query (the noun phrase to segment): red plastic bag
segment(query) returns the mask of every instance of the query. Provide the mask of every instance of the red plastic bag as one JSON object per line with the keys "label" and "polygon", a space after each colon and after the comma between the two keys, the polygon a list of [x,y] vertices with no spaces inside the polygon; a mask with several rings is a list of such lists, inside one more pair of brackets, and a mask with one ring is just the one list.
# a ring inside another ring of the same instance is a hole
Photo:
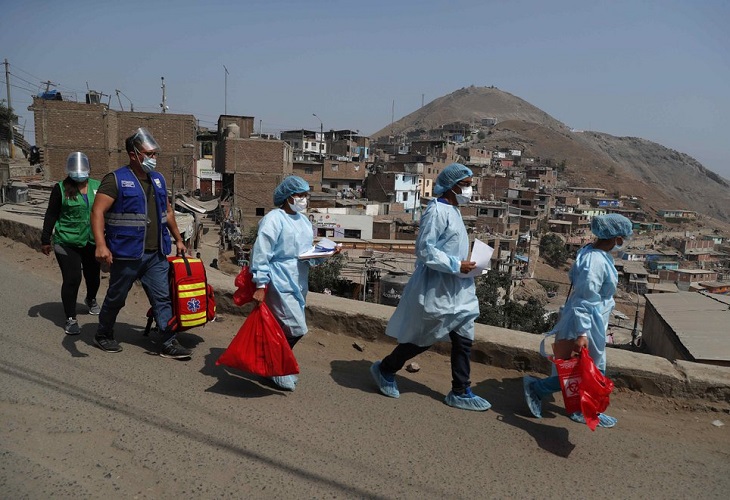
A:
{"label": "red plastic bag", "polygon": [[598,415],[606,410],[609,404],[609,397],[614,387],[614,383],[598,369],[589,354],[587,349],[584,346],[581,351],[579,367],[580,367],[580,382],[579,386],[580,398],[580,407],[585,419],[587,425],[594,431],[599,422]]}
{"label": "red plastic bag", "polygon": [[297,361],[278,322],[264,302],[260,303],[252,310],[224,353],[216,360],[216,365],[224,365],[250,373],[266,377],[290,375],[300,373]]}
{"label": "red plastic bag", "polygon": [[256,290],[256,285],[253,281],[253,276],[248,265],[244,265],[239,273],[236,277],[234,283],[237,288],[233,295],[233,301],[236,305],[241,306],[253,300],[253,295]]}
{"label": "red plastic bag", "polygon": [[569,414],[581,411],[581,397],[579,388],[581,380],[581,373],[579,364],[580,356],[567,359],[551,359],[556,366],[566,411]]}

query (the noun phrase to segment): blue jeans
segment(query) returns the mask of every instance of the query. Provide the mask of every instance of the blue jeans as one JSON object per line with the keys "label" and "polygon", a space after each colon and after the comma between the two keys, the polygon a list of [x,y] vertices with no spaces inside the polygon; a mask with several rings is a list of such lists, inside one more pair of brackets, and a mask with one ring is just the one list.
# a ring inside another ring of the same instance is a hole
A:
{"label": "blue jeans", "polygon": [[[548,395],[561,391],[561,387],[559,377],[558,378],[556,367],[552,366],[551,376],[546,378],[535,381],[532,385],[533,388],[541,399]],[[605,374],[604,369],[600,372]]]}
{"label": "blue jeans", "polygon": [[553,364],[552,369],[551,376],[546,378],[537,380],[532,384],[532,388],[536,391],[538,395],[541,399],[553,393],[561,391],[560,381],[557,372],[556,368]]}
{"label": "blue jeans", "polygon": [[124,307],[129,291],[136,280],[140,280],[152,307],[154,318],[162,336],[162,344],[169,344],[174,340],[175,335],[168,326],[172,316],[172,310],[168,280],[169,264],[165,256],[158,251],[153,252],[145,252],[139,260],[114,260],[110,270],[110,277],[109,286],[99,316],[99,322],[97,336],[104,337],[112,337],[114,327],[119,311]]}

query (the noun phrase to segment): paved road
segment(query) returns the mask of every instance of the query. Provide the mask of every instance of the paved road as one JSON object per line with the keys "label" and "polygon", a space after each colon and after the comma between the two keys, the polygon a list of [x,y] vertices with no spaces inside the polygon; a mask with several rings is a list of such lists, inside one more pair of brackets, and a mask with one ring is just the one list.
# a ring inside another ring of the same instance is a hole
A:
{"label": "paved road", "polygon": [[64,336],[58,272],[52,260],[21,245],[0,238],[0,422],[0,487],[4,498],[340,498],[351,497],[400,498],[726,498],[730,487],[730,425],[716,427],[710,424],[715,418],[730,424],[728,414],[682,408],[670,402],[631,393],[616,394],[611,410],[620,420],[618,428],[594,432],[563,417],[559,401],[546,407],[549,417],[539,421],[526,417],[520,394],[520,373],[476,365],[473,374],[476,392],[486,396],[495,407],[485,414],[454,410],[440,403],[449,386],[447,358],[429,353],[418,358],[422,371],[402,377],[400,401],[375,394],[367,371],[370,361],[384,355],[389,346],[367,343],[364,353],[351,348],[352,339],[316,330],[296,347],[303,373],[296,393],[284,393],[256,378],[215,366],[215,361],[242,322],[233,315],[180,338],[196,348],[193,360],[182,362],[154,357],[151,344],[139,335],[146,303],[137,289],[120,316],[116,332],[124,347],[122,354],[105,354],[91,345],[96,318],[80,314],[81,336]]}

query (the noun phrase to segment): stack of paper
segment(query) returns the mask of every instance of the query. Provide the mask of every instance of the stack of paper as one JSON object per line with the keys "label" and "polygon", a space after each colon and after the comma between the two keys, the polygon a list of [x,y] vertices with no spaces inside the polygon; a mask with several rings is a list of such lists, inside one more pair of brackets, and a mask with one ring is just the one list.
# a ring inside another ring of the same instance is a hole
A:
{"label": "stack of paper", "polygon": [[487,244],[475,238],[474,242],[471,257],[468,259],[476,263],[476,267],[468,273],[458,273],[458,276],[463,277],[474,277],[482,275],[484,271],[490,269],[490,260],[493,253],[494,249]]}

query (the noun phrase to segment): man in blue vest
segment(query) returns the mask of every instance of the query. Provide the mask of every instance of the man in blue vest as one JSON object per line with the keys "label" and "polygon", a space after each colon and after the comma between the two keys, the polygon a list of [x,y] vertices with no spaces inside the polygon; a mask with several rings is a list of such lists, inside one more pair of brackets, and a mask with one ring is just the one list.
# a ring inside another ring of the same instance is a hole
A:
{"label": "man in blue vest", "polygon": [[96,241],[95,258],[110,271],[109,287],[101,309],[95,343],[101,350],[112,353],[120,352],[122,348],[114,338],[113,329],[118,315],[135,280],[140,280],[151,304],[155,319],[162,336],[160,347],[160,356],[175,359],[188,359],[193,351],[178,344],[174,333],[168,325],[172,317],[172,310],[168,279],[169,264],[166,257],[171,251],[170,233],[174,239],[178,254],[186,250],[167,195],[165,178],[155,169],[159,146],[151,134],[144,128],[139,128],[125,143],[130,163],[106,175],[102,180],[93,205],[91,217],[92,230]]}

